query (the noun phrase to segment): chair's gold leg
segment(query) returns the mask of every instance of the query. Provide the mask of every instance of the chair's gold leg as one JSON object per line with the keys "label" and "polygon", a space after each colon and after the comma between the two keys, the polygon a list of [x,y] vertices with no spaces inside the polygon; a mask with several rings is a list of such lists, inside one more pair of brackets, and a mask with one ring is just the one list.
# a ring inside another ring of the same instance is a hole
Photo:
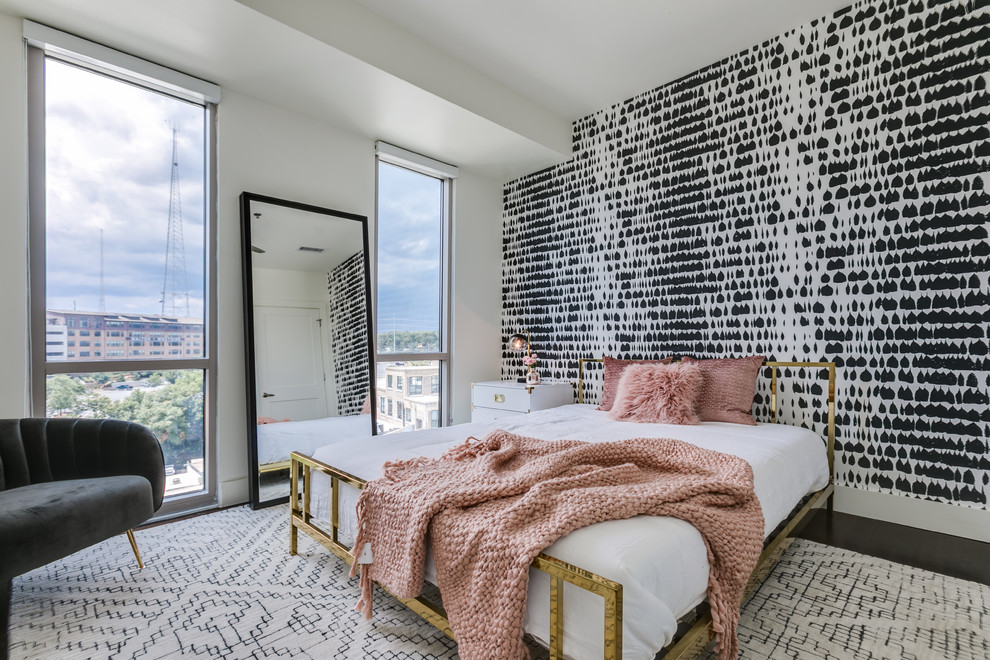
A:
{"label": "chair's gold leg", "polygon": [[132,530],[127,530],[126,534],[129,541],[132,549],[137,561],[139,568],[143,569],[144,565],[137,545],[135,537]]}

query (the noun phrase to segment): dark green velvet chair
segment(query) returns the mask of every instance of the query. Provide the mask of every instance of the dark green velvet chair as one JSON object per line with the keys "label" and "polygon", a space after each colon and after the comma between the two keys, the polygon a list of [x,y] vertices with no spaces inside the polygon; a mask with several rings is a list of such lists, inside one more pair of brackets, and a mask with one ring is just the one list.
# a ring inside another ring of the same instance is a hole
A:
{"label": "dark green velvet chair", "polygon": [[0,420],[0,657],[7,657],[11,585],[14,577],[119,534],[127,533],[139,565],[141,561],[131,529],[149,519],[162,504],[165,483],[164,462],[160,445],[154,434],[142,425],[118,420],[25,418]]}

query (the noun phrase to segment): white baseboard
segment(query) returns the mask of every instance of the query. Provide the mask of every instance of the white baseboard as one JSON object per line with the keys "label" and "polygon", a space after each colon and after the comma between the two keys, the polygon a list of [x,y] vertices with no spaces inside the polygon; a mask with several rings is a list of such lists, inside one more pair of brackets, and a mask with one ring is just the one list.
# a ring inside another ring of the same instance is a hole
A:
{"label": "white baseboard", "polygon": [[978,509],[890,494],[864,490],[845,486],[835,486],[835,510],[841,512],[990,543],[990,510]]}
{"label": "white baseboard", "polygon": [[248,478],[246,476],[226,481],[220,482],[218,490],[218,505],[221,507],[227,507],[247,503],[250,499]]}

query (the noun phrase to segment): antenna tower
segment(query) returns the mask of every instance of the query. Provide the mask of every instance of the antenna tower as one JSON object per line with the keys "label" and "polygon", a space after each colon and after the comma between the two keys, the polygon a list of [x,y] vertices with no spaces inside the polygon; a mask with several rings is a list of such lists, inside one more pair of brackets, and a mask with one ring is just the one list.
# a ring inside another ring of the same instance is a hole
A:
{"label": "antenna tower", "polygon": [[172,157],[166,255],[165,274],[162,298],[162,315],[177,316],[189,316],[189,304],[183,235],[183,229],[177,153],[177,129],[172,127]]}

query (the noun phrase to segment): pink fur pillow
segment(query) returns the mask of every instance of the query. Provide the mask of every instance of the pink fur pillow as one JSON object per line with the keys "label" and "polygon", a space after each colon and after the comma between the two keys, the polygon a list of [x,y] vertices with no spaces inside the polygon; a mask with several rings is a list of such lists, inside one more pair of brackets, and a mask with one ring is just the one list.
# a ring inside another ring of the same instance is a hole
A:
{"label": "pink fur pillow", "polygon": [[615,398],[609,417],[619,421],[674,424],[698,424],[700,420],[696,412],[696,402],[703,384],[703,375],[696,365],[683,363],[668,364],[647,364],[631,365],[626,368],[619,382]]}
{"label": "pink fur pillow", "polygon": [[597,410],[608,411],[612,409],[619,382],[625,369],[631,365],[652,364],[670,364],[674,358],[670,357],[659,360],[622,360],[606,356],[603,357],[604,379],[602,401]]}
{"label": "pink fur pillow", "polygon": [[697,365],[703,375],[704,383],[697,403],[699,415],[702,421],[716,421],[752,425],[757,425],[751,413],[754,398],[756,382],[765,356],[751,356],[753,357],[697,360],[689,357],[682,358],[685,363]]}

